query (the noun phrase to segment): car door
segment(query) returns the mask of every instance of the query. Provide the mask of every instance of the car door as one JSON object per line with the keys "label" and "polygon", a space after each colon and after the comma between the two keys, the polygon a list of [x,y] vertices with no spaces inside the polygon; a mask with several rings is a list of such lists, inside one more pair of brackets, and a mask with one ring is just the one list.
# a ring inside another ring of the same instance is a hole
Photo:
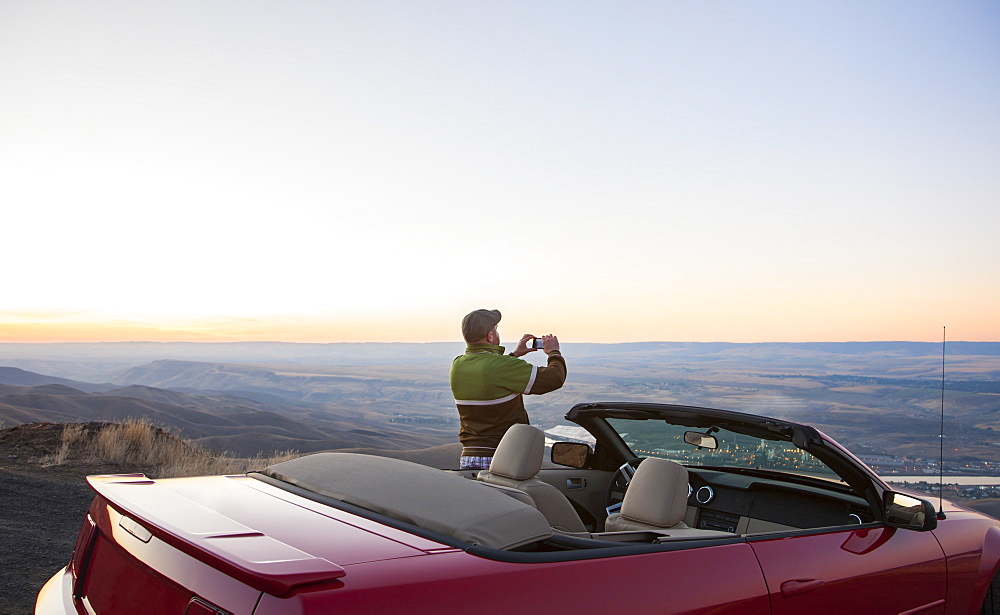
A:
{"label": "car door", "polygon": [[943,551],[932,533],[881,526],[870,526],[819,532],[785,532],[747,537],[765,576],[774,614],[809,613],[943,613],[947,578]]}
{"label": "car door", "polygon": [[569,499],[585,524],[593,526],[597,530],[603,527],[603,521],[606,516],[605,509],[607,493],[607,486],[611,476],[610,472],[597,470],[570,468],[562,466],[542,468],[536,477],[555,487]]}

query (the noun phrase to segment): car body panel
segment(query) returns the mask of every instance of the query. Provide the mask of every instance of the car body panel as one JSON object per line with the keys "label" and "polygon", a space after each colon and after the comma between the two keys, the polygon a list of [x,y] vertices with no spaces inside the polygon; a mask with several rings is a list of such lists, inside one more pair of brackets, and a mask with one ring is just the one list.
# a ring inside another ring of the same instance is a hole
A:
{"label": "car body panel", "polygon": [[751,549],[744,542],[719,546],[622,557],[612,557],[543,564],[499,562],[461,552],[444,553],[417,560],[399,560],[351,566],[336,587],[302,591],[282,599],[264,595],[257,614],[345,612],[355,614],[379,614],[404,610],[411,615],[471,612],[487,614],[533,614],[614,612],[629,613],[700,613],[752,615],[770,613],[766,587]]}
{"label": "car body panel", "polygon": [[[203,479],[207,482],[203,485],[188,479],[170,479],[157,481],[171,490],[287,544],[303,545],[308,553],[336,553],[336,562],[341,565],[411,556],[446,548],[439,543],[309,500],[244,475]],[[353,530],[329,532],[325,519],[333,519]],[[372,532],[386,540],[373,541],[370,536]]]}
{"label": "car body panel", "polygon": [[770,594],[773,614],[783,614],[824,611],[835,603],[840,613],[878,613],[914,611],[932,613],[944,613],[947,574],[943,552],[931,532],[918,532],[880,526],[810,534],[805,532],[783,533],[780,538],[768,539],[764,535],[750,542],[764,572]]}
{"label": "car body panel", "polygon": [[[958,613],[978,614],[980,609],[972,607],[981,603],[989,586],[990,580],[1000,573],[1000,527],[983,523],[982,514],[951,505],[945,500],[945,519],[940,521],[933,533],[938,540],[947,559],[948,571],[948,613]],[[964,604],[969,608],[958,608]]]}
{"label": "car body panel", "polygon": [[[343,575],[342,566],[291,544],[315,548],[325,546],[331,532],[319,530],[327,527],[331,518],[300,507],[291,507],[260,491],[247,488],[226,477],[208,477],[199,481],[171,479],[160,481],[94,478],[88,479],[98,493],[154,535],[182,551],[198,557],[210,554],[216,559],[207,563],[224,566],[247,578],[268,579],[268,591],[283,591],[293,585]],[[346,525],[332,533],[336,538],[336,547],[330,549],[344,563],[418,555],[421,551],[388,539],[372,540],[370,533],[353,526]],[[119,524],[110,526],[114,532],[121,529]]]}
{"label": "car body panel", "polygon": [[61,615],[78,613],[73,595],[74,577],[68,566],[58,572],[46,582],[37,595],[34,612],[39,615],[57,614]]}
{"label": "car body panel", "polygon": [[[345,565],[424,555],[428,552],[386,536],[406,537],[409,542],[438,550],[451,548],[338,510],[298,498],[305,506],[297,505],[291,493],[282,500],[267,492],[270,487],[248,477],[210,477],[154,481],[134,476],[89,478],[98,495],[88,515],[97,530],[89,544],[78,544],[74,562],[79,561],[80,549],[86,549],[87,570],[75,593],[99,612],[130,612],[155,595],[157,604],[168,612],[171,604],[182,609],[193,594],[233,612],[251,612],[262,591],[281,596],[299,585],[326,582],[346,574],[343,567],[327,558],[334,557]],[[362,525],[377,527],[381,533],[373,532]]]}
{"label": "car body panel", "polygon": [[165,612],[182,612],[192,595],[198,595],[213,603],[226,605],[231,612],[249,612],[262,592],[246,583],[246,579],[269,586],[264,580],[257,580],[248,574],[238,575],[229,570],[222,570],[207,563],[203,553],[199,558],[178,548],[151,532],[147,538],[133,526],[134,520],[123,515],[102,496],[98,496],[91,506],[88,517],[93,520],[95,531],[84,555],[74,554],[74,561],[80,561],[80,575],[73,591],[81,603],[87,603],[89,612],[106,613],[141,612],[154,604]]}

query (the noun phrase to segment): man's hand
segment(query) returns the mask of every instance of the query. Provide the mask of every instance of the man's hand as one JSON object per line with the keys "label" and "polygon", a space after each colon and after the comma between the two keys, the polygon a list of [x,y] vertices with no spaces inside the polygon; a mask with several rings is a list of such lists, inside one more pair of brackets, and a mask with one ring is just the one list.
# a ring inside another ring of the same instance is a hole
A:
{"label": "man's hand", "polygon": [[535,338],[535,336],[528,334],[524,334],[520,339],[516,348],[511,354],[516,357],[520,357],[536,350],[535,348],[529,348],[527,345],[529,341]]}
{"label": "man's hand", "polygon": [[554,351],[559,351],[560,347],[558,339],[555,335],[549,334],[547,335],[543,335],[540,339],[542,340],[543,350],[547,355]]}

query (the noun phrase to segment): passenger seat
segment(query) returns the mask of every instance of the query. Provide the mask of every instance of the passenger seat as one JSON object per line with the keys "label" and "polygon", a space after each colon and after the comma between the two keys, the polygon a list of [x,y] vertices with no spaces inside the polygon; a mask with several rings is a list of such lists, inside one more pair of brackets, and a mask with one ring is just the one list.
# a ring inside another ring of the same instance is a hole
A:
{"label": "passenger seat", "polygon": [[555,487],[537,478],[537,474],[541,467],[544,454],[544,433],[537,428],[526,424],[515,424],[509,428],[499,443],[488,470],[481,470],[476,479],[488,484],[517,489],[526,493],[533,499],[537,508],[546,518],[553,529],[561,532],[574,533],[586,533],[588,530],[565,495]]}

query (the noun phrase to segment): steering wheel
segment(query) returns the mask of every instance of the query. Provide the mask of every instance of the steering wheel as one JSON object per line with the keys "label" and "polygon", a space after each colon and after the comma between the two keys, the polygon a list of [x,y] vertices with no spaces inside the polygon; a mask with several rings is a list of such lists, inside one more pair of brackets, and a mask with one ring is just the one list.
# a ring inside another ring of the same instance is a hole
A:
{"label": "steering wheel", "polygon": [[631,459],[622,464],[613,474],[607,488],[605,500],[606,504],[606,508],[609,515],[619,510],[629,484],[635,472],[635,470],[644,459],[640,457]]}

